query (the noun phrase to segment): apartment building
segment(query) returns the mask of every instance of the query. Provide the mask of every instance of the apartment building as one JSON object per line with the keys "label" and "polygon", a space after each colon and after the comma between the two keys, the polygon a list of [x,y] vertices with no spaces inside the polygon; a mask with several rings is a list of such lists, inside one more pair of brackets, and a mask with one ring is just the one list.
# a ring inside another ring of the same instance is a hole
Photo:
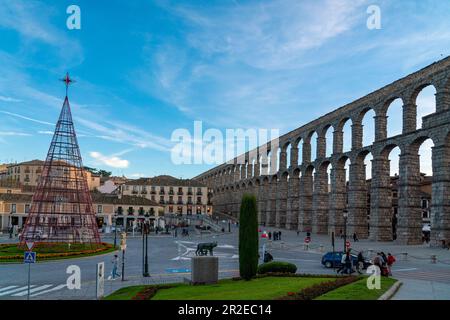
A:
{"label": "apartment building", "polygon": [[[0,175],[0,181],[6,181],[9,183],[17,183],[21,185],[28,186],[37,186],[44,166],[44,161],[40,160],[34,160],[30,161],[5,165],[6,169],[2,175]],[[85,169],[85,173],[89,189],[89,190],[93,190],[97,189],[100,185],[100,176],[93,174]]]}
{"label": "apartment building", "polygon": [[123,195],[131,195],[143,197],[156,202],[164,207],[164,214],[190,215],[197,214],[212,214],[212,205],[209,199],[207,187],[197,181],[188,179],[180,179],[166,175],[162,175],[151,178],[142,178],[128,181],[120,186],[120,193]]}
{"label": "apartment building", "polygon": [[[131,227],[135,221],[138,223],[148,219],[152,225],[159,225],[159,220],[163,215],[164,207],[155,202],[144,197],[125,196],[110,194],[109,195],[96,192],[91,192],[93,207],[99,228],[105,225],[110,226],[114,225]],[[31,207],[33,193],[24,191],[19,188],[0,188],[0,231],[6,232],[10,226],[17,226],[22,229]],[[5,190],[10,192],[4,192]]]}

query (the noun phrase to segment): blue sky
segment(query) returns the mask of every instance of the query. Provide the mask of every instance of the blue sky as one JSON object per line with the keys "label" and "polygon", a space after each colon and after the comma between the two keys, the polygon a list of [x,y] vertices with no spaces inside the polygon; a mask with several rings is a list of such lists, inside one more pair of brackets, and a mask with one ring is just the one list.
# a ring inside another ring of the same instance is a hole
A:
{"label": "blue sky", "polygon": [[[282,0],[278,1],[174,1],[114,0],[108,1],[76,0],[66,1],[0,0],[0,162],[21,161],[45,157],[64,96],[64,86],[58,80],[68,71],[77,81],[69,94],[80,145],[85,165],[94,166],[132,177],[168,174],[183,178],[191,177],[211,167],[207,165],[173,165],[170,156],[172,131],[184,127],[192,132],[195,120],[202,120],[204,128],[216,128],[223,131],[227,128],[276,128],[285,133],[332,110],[450,54],[450,2],[438,0],[408,1],[323,0],[305,1]],[[68,30],[66,26],[66,8],[73,3],[81,8],[81,30]],[[366,27],[367,7],[373,4],[380,6],[382,29],[370,30]],[[433,111],[433,90],[425,89],[419,100],[419,116]],[[391,110],[389,131],[400,129],[399,113]]]}

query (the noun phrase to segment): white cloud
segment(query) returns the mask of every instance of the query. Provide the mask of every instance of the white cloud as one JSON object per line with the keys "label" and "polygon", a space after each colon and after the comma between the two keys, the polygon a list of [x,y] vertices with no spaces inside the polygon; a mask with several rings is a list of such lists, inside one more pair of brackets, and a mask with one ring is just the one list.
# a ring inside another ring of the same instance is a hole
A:
{"label": "white cloud", "polygon": [[128,168],[129,164],[129,161],[124,159],[119,158],[119,157],[114,155],[110,156],[106,156],[100,153],[100,152],[93,151],[89,153],[91,157],[100,163],[113,168]]}
{"label": "white cloud", "polygon": [[12,131],[0,131],[0,136],[31,136],[31,134],[27,133]]}
{"label": "white cloud", "polygon": [[0,95],[0,101],[9,102],[20,102],[23,101],[15,98],[9,97],[8,97]]}
{"label": "white cloud", "polygon": [[49,122],[44,121],[29,117],[15,113],[0,110],[0,113],[6,114],[12,116],[26,120],[27,120],[38,123],[48,125],[54,126],[56,124],[53,124]]}

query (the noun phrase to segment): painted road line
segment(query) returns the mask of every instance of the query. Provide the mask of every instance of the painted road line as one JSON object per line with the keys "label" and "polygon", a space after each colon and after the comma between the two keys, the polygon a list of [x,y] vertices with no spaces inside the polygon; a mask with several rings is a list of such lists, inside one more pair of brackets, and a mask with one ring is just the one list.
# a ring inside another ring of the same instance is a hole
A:
{"label": "painted road line", "polygon": [[404,269],[397,269],[399,270],[395,269],[392,269],[393,272],[399,272],[410,271],[417,270],[417,268],[408,268]]}
{"label": "painted road line", "polygon": [[[52,286],[53,285],[43,285],[38,287],[37,287],[30,290],[30,294],[35,292],[38,291],[46,289]],[[28,290],[25,290],[25,291],[14,294],[11,296],[24,296],[28,294]]]}
{"label": "painted road line", "polygon": [[9,290],[10,289],[18,287],[14,285],[11,286],[8,286],[4,288],[0,288],[0,293],[3,291]]}
{"label": "painted road line", "polygon": [[[3,292],[0,293],[0,296],[3,296],[11,294],[11,293],[15,293],[20,291],[27,290],[28,288],[28,286],[23,286],[25,287],[18,288],[11,290]],[[35,287],[35,285],[31,285],[30,288]]]}
{"label": "painted road line", "polygon": [[67,286],[66,284],[61,284],[63,285],[59,285],[51,289],[46,290],[30,295],[30,297],[34,297],[39,295],[51,292],[59,290]]}

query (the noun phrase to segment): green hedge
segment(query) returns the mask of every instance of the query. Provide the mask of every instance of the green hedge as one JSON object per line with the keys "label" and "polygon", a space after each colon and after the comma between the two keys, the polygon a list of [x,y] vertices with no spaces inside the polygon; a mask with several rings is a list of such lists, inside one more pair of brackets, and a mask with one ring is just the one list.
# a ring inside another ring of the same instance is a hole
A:
{"label": "green hedge", "polygon": [[297,269],[297,265],[288,262],[276,261],[270,261],[272,262],[264,263],[258,266],[258,274],[275,273],[296,273]]}

